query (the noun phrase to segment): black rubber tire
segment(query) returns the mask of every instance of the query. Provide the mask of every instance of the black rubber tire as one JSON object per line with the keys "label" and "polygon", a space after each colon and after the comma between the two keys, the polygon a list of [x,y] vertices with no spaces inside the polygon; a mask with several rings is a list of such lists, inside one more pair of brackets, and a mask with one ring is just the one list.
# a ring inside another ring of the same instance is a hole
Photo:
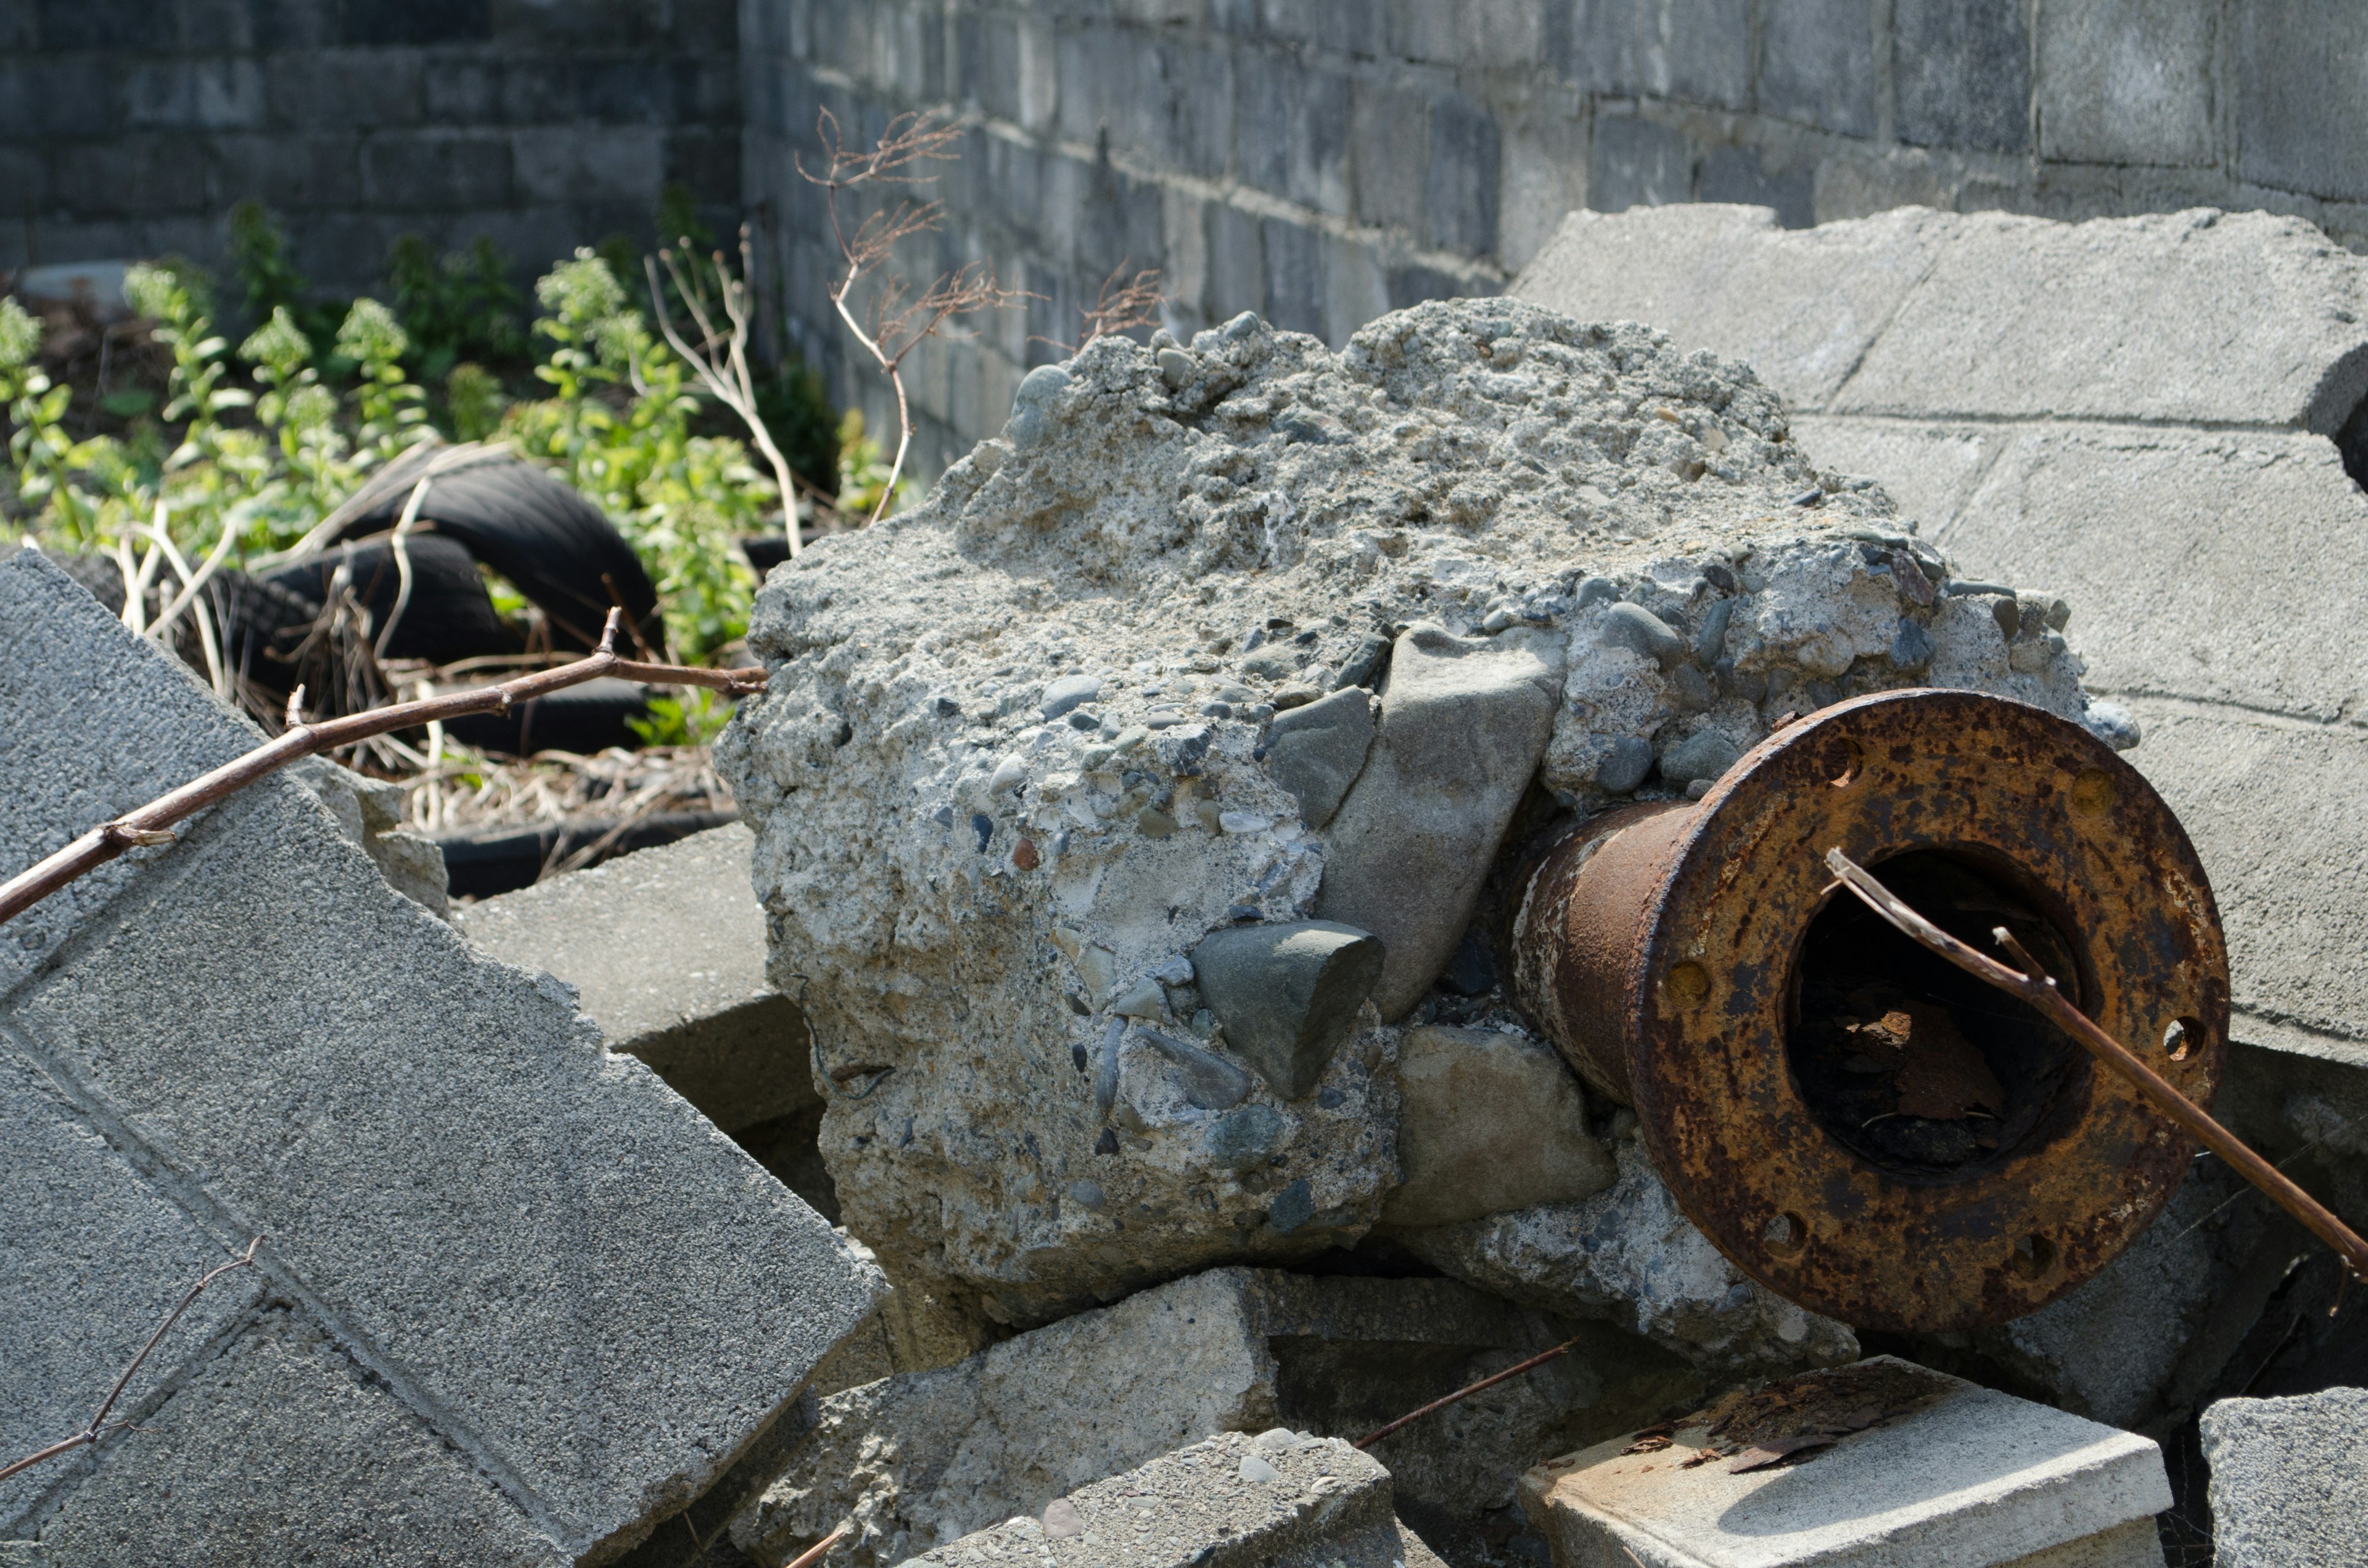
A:
{"label": "black rubber tire", "polygon": [[[462,541],[423,528],[408,535],[405,543],[412,572],[411,593],[383,652],[387,658],[424,659],[439,665],[471,657],[517,653],[521,645],[515,629],[495,612],[475,557]],[[317,605],[325,603],[340,566],[348,570],[354,596],[370,611],[373,628],[384,629],[400,596],[401,572],[391,540],[381,539],[336,546],[321,554],[280,566],[260,582]]]}
{"label": "black rubber tire", "polygon": [[[495,457],[470,462],[434,476],[418,515],[440,533],[465,544],[485,564],[507,578],[549,620],[553,647],[587,651],[595,645],[610,608],[622,606],[628,622],[653,651],[663,644],[655,589],[629,543],[598,506],[563,481],[516,458]],[[364,504],[339,531],[342,539],[357,539],[393,528],[408,501],[412,486],[393,468],[366,493]],[[619,650],[632,656],[638,651],[635,639],[628,634]]]}

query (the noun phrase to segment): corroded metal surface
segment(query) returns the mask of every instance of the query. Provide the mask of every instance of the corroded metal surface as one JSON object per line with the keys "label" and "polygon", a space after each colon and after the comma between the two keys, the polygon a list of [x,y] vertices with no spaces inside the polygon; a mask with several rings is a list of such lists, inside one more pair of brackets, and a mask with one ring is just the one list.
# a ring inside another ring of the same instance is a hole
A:
{"label": "corroded metal surface", "polygon": [[1524,886],[1510,935],[1516,989],[1538,1023],[1592,1086],[1634,1106],[1654,1163],[1688,1216],[1742,1269],[1792,1301],[1863,1328],[1934,1331],[1993,1324],[2035,1310],[2089,1278],[2135,1239],[2172,1194],[2193,1149],[2180,1131],[2022,1004],[1922,965],[1930,959],[1836,892],[1821,857],[1838,846],[1943,926],[1987,949],[1991,926],[2006,925],[2050,967],[2075,1003],[2200,1105],[2210,1105],[2227,1050],[2227,960],[2208,881],[2182,828],[2145,779],[2086,731],[2032,707],[1978,694],[1927,690],[1880,694],[1837,706],[1770,736],[1727,773],[1700,803],[1635,807],[1592,822],[1552,847]]}

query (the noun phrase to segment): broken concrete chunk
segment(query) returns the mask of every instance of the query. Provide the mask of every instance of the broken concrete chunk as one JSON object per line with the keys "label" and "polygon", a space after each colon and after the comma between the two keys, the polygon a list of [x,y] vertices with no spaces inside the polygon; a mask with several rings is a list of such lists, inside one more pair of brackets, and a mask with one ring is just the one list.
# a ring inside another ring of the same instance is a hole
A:
{"label": "broken concrete chunk", "polygon": [[1321,1563],[1329,1568],[1444,1568],[1440,1559],[1394,1517],[1390,1472],[1343,1441],[1281,1432],[1251,1437],[1223,1434],[1061,1499],[1041,1517],[1021,1517],[921,1554],[916,1562],[951,1568],[1000,1568],[1015,1558],[1070,1568],[1269,1568]]}
{"label": "broken concrete chunk", "polygon": [[[240,1548],[249,1561],[294,1561],[333,1538],[353,1557],[404,1562],[420,1503],[403,1487],[466,1454],[461,1481],[492,1519],[523,1518],[516,1535],[446,1560],[576,1558],[626,1547],[715,1480],[871,1306],[881,1276],[638,1062],[609,1054],[559,985],[473,955],[459,934],[395,892],[309,790],[268,778],[199,814],[169,849],[138,852],[85,882],[113,896],[45,903],[49,963],[0,998],[0,1029],[141,1172],[173,1172],[172,1201],[217,1215],[268,1236],[272,1290],[303,1304],[338,1356],[367,1370],[315,1399],[175,1396],[148,1421],[192,1422],[188,1443],[125,1434],[81,1485],[179,1505],[174,1456],[195,1456],[242,1497],[214,1511],[250,1528]],[[59,844],[53,825],[105,818],[256,744],[260,736],[36,553],[0,560],[0,616],[17,634],[0,660],[0,744],[15,795],[0,820],[0,874],[13,873]],[[278,1455],[318,1453],[324,1475],[347,1477],[296,1516],[255,1513],[237,1459],[251,1440]],[[427,1458],[335,1468],[364,1404],[361,1431],[419,1429]],[[51,1317],[43,1331],[95,1336],[89,1361],[116,1354],[120,1316]]]}
{"label": "broken concrete chunk", "polygon": [[1552,1047],[1528,1037],[1497,1031],[1426,1027],[1409,1030],[1400,1047],[1401,1119],[1400,1150],[1406,1178],[1384,1203],[1383,1222],[1396,1227],[1417,1228],[1452,1223],[1543,1203],[1577,1201],[1612,1186],[1618,1175],[1611,1154],[1588,1132],[1584,1095],[1577,1079]]}
{"label": "broken concrete chunk", "polygon": [[2148,1440],[1885,1356],[1790,1381],[1750,1395],[1729,1394],[1702,1412],[1643,1434],[1631,1433],[1535,1467],[1521,1481],[1522,1505],[1551,1541],[1557,1564],[1637,1562],[1674,1568],[1782,1568],[1782,1564],[2077,1563],[2085,1568],[2139,1568],[2162,1562],[2152,1516],[2172,1503],[2159,1449]]}
{"label": "broken concrete chunk", "polygon": [[2338,1387],[2297,1397],[2221,1400],[2201,1416],[2202,1443],[2207,1464],[2216,1563],[2231,1568],[2317,1568],[2324,1564],[2368,1562],[2368,1390]]}
{"label": "broken concrete chunk", "polygon": [[1269,767],[1280,785],[1298,802],[1302,821],[1310,828],[1321,828],[1330,823],[1363,767],[1374,731],[1372,698],[1361,687],[1352,686],[1277,716],[1270,727],[1267,744]]}
{"label": "broken concrete chunk", "polygon": [[1372,931],[1387,952],[1373,999],[1385,1020],[1399,1017],[1420,998],[1453,951],[1513,812],[1535,772],[1554,724],[1565,666],[1561,638],[1523,627],[1492,639],[1460,639],[1434,623],[1410,628],[1396,642],[1372,754],[1327,835],[1331,854],[1315,909],[1321,916]]}
{"label": "broken concrete chunk", "polygon": [[404,790],[393,783],[367,778],[321,757],[306,757],[288,767],[289,775],[312,791],[331,812],[348,838],[366,851],[393,888],[440,917],[449,913],[449,880],[441,847],[435,841],[404,827]]}
{"label": "broken concrete chunk", "polygon": [[1368,932],[1329,920],[1240,926],[1211,934],[1190,954],[1204,1001],[1223,1025],[1228,1044],[1249,1062],[1283,1100],[1295,1100],[1312,1093],[1339,1045],[1353,1031],[1359,1009],[1372,991],[1387,962],[1383,945]]}
{"label": "broken concrete chunk", "polygon": [[1632,1425],[1700,1394],[1682,1367],[1607,1327],[1567,1324],[1444,1280],[1306,1277],[1235,1267],[1185,1278],[1003,1342],[951,1368],[895,1377],[814,1402],[811,1426],[757,1502],[732,1522],[733,1542],[760,1564],[784,1563],[850,1517],[859,1531],[844,1560],[856,1568],[899,1562],[929,1546],[1019,1515],[1042,1517],[1090,1483],[1153,1459],[1198,1434],[1266,1432],[1279,1424],[1352,1438],[1468,1382],[1581,1335],[1582,1347],[1478,1400],[1425,1419],[1437,1424],[1384,1439],[1374,1451],[1398,1478],[1398,1506],[1426,1529],[1474,1535],[1490,1511],[1512,1504],[1512,1479],[1539,1455]]}

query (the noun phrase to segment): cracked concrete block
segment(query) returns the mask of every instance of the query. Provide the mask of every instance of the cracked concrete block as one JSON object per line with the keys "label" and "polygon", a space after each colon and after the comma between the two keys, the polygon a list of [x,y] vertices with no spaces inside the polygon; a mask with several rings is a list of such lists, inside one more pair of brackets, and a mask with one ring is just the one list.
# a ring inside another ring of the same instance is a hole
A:
{"label": "cracked concrete block", "polygon": [[[1647,783],[1644,764],[1675,747],[1748,749],[1781,717],[1869,690],[1950,681],[2080,713],[2074,654],[2036,636],[2010,650],[1988,613],[1936,606],[1924,548],[1872,487],[1825,487],[1784,430],[1757,422],[1774,399],[1750,377],[1629,326],[1593,326],[1526,305],[1473,301],[1426,304],[1370,323],[1339,352],[1245,314],[1187,343],[1098,340],[1064,365],[1034,370],[1008,432],[953,464],[924,506],[819,546],[762,590],[750,642],[772,671],[768,693],[744,703],[716,754],[757,835],[751,874],[772,926],[774,980],[802,978],[825,1108],[819,1142],[848,1219],[899,1278],[927,1277],[982,1318],[1024,1327],[1195,1267],[1292,1258],[1358,1238],[1400,1177],[1395,1053],[1405,1025],[1454,950],[1515,813],[1597,811]],[[1214,1096],[1202,1056],[1243,1069],[1231,1022],[1176,967],[1213,931],[1317,918],[1372,932],[1387,952],[1375,1005],[1315,1077]],[[1295,719],[1368,680],[1380,684],[1378,727],[1336,814],[1293,769]],[[1650,657],[1603,635],[1608,622],[1645,616],[1666,630]]]}
{"label": "cracked concrete block", "polygon": [[857,1522],[854,1564],[886,1563],[1016,1514],[1040,1514],[1059,1497],[1210,1433],[1262,1431],[1280,1422],[1352,1438],[1479,1377],[1578,1335],[1583,1346],[1482,1402],[1467,1402],[1373,1448],[1397,1478],[1400,1506],[1422,1528],[1452,1538],[1478,1529],[1482,1514],[1511,1505],[1511,1479],[1528,1463],[1586,1433],[1602,1433],[1693,1396],[1700,1384],[1678,1363],[1605,1326],[1567,1325],[1446,1280],[1313,1278],[1260,1270],[1220,1269],[1172,1282],[1000,1343],[952,1368],[886,1380],[815,1401],[809,1431],[759,1499],[733,1522],[734,1542],[760,1563],[782,1563],[850,1517]]}
{"label": "cracked concrete block", "polygon": [[1557,1568],[1629,1563],[1652,1568],[1774,1568],[1792,1563],[1880,1568],[1943,1562],[1973,1568],[2157,1568],[2162,1561],[2152,1516],[2172,1503],[2159,1449],[2153,1441],[1887,1357],[1795,1378],[1751,1396],[1733,1392],[1698,1414],[1552,1460],[1523,1476],[1522,1503],[1553,1542]]}
{"label": "cracked concrete block", "polygon": [[[314,796],[291,780],[268,778],[185,824],[176,845],[126,858],[17,937],[14,953],[46,962],[0,977],[0,1030],[217,1236],[268,1235],[268,1278],[401,1404],[461,1453],[565,1556],[595,1560],[621,1549],[716,1478],[792,1397],[811,1367],[870,1311],[879,1274],[637,1062],[608,1054],[559,986],[472,955],[458,934],[393,891]],[[0,756],[25,789],[0,825],[0,871],[12,872],[85,827],[258,742],[260,736],[35,552],[0,562],[0,612],[22,635],[0,667]],[[367,1489],[351,1494],[337,1525],[365,1541],[403,1511]]]}
{"label": "cracked concrete block", "polygon": [[2315,1568],[2318,1565],[2368,1561],[2368,1471],[2360,1461],[2368,1442],[2368,1390],[2333,1388],[2299,1397],[2220,1400],[2204,1412],[2201,1424],[2203,1454],[2210,1470],[2209,1496],[2214,1528],[2215,1562],[2228,1568]]}
{"label": "cracked concrete block", "polygon": [[1395,1519],[1388,1471],[1344,1442],[1273,1428],[1254,1437],[1234,1433],[1220,1435],[1049,1504],[1042,1517],[1021,1517],[919,1554],[916,1562],[946,1568],[982,1568],[1019,1555],[1067,1568],[1444,1568],[1438,1557]]}

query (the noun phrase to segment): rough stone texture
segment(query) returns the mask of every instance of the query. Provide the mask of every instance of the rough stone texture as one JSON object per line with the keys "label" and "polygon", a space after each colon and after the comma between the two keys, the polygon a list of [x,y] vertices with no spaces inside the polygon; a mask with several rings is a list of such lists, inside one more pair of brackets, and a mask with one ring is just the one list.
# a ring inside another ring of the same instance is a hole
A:
{"label": "rough stone texture", "polygon": [[[818,1358],[869,1310],[878,1278],[803,1207],[632,1060],[610,1056],[557,987],[472,956],[457,933],[395,893],[310,791],[274,778],[199,815],[169,849],[144,851],[82,883],[15,937],[0,1029],[70,1108],[217,1244],[267,1235],[263,1278],[466,1472],[506,1497],[519,1553],[548,1549],[596,1562],[690,1498],[771,1420]],[[150,796],[257,740],[165,653],[131,637],[83,590],[32,551],[0,562],[0,614],[20,631],[15,656],[0,661],[0,756],[24,788],[0,825],[0,866],[13,871],[112,811]],[[248,1515],[242,1432],[287,1449],[269,1430],[212,1421],[223,1455],[172,1496],[175,1509]],[[126,1313],[153,1305],[143,1271],[195,1259],[132,1260],[156,1226],[131,1208],[97,1277],[129,1282]],[[336,1527],[367,1540],[404,1512],[393,1494],[347,1492]],[[151,1472],[134,1433],[78,1488],[143,1488]],[[97,1343],[52,1365],[106,1361],[122,1335],[122,1313],[95,1313],[78,1325]],[[309,1549],[332,1521],[314,1516],[301,1538],[240,1548],[268,1559]],[[51,1561],[100,1561],[110,1548],[61,1548]]]}
{"label": "rough stone texture", "polygon": [[1342,1441],[1273,1428],[1254,1437],[1230,1433],[1212,1437],[1049,1505],[1042,1518],[1021,1517],[920,1554],[916,1562],[955,1568],[982,1568],[1015,1555],[1076,1568],[1440,1568],[1440,1560],[1394,1518],[1389,1472]]}
{"label": "rough stone texture", "polygon": [[1618,1180],[1607,1189],[1583,1200],[1540,1204],[1403,1235],[1409,1249],[1449,1274],[1526,1304],[1567,1316],[1602,1316],[1686,1356],[1713,1364],[1744,1368],[1832,1363],[1855,1358],[1859,1346],[1850,1329],[1787,1302],[1747,1278],[1683,1217],[1638,1144],[1631,1119],[1613,1146]]}
{"label": "rough stone texture", "polygon": [[[1881,491],[1820,487],[1749,376],[1645,334],[1491,301],[1426,305],[1374,323],[1341,354],[1247,317],[1164,354],[1109,337],[1031,378],[1009,429],[951,470],[923,507],[819,545],[759,596],[750,644],[774,668],[768,694],[745,703],[717,753],[757,835],[752,875],[771,920],[776,983],[801,977],[828,1103],[821,1142],[848,1221],[897,1270],[946,1281],[992,1316],[1024,1324],[1212,1262],[1278,1257],[1355,1239],[1398,1177],[1393,1012],[1416,1002],[1454,950],[1513,805],[1532,781],[1541,811],[1600,808],[1645,780],[1635,761],[1711,736],[1739,753],[1781,716],[1873,689],[1930,682],[2003,692],[2077,717],[2078,661],[2034,613],[2009,643],[1989,597],[1934,597],[1947,563],[1891,522]],[[1186,957],[1212,928],[1354,910],[1391,949],[1382,1005],[1333,1055],[1312,1096],[1285,1100],[1242,1071],[1195,992]],[[1372,753],[1338,817],[1312,831],[1261,756],[1269,718],[1372,661],[1371,638],[1395,637]],[[1453,854],[1420,861],[1454,886],[1409,892],[1383,875],[1382,853],[1420,859],[1409,825],[1452,832]],[[1047,682],[1093,676],[1098,699],[1041,722]],[[1681,656],[1636,652],[1637,616],[1662,625]]]}
{"label": "rough stone texture", "polygon": [[734,824],[458,910],[454,922],[477,949],[496,960],[552,975],[575,988],[579,1008],[598,1026],[609,1049],[641,1059],[724,1131],[731,1133],[815,1106],[803,1017],[766,978],[765,920],[747,881],[752,835]]}
{"label": "rough stone texture", "polygon": [[1430,986],[1468,923],[1482,882],[1554,727],[1565,663],[1562,636],[1522,625],[1492,638],[1461,639],[1434,625],[1420,625],[1401,635],[1393,653],[1378,730],[1361,774],[1328,828],[1326,869],[1316,913],[1376,934],[1387,951],[1373,1001],[1384,1021],[1401,1018]]}
{"label": "rough stone texture", "polygon": [[1408,1030],[1399,1049],[1402,1181],[1384,1204],[1382,1221],[1392,1227],[1416,1229],[1466,1221],[1537,1204],[1582,1200],[1613,1185],[1618,1174],[1609,1151],[1588,1133],[1585,1095],[1576,1076],[1550,1045],[1512,1032],[1428,1027]]}
{"label": "rough stone texture", "polygon": [[[2125,708],[2149,737],[2134,757],[2182,817],[2211,875],[2230,942],[2236,1039],[2275,1052],[2368,1068],[2368,933],[2352,915],[2368,897],[2368,829],[2355,790],[2368,670],[2335,584],[2368,571],[2368,505],[2332,443],[2368,389],[2368,266],[2295,218],[2204,210],[2070,225],[1911,210],[1790,234],[1748,209],[1573,218],[1516,288],[1555,307],[1666,324],[1682,346],[1748,358],[1795,411],[1798,436],[1836,469],[1873,475],[1935,541],[1994,572],[2071,600],[2093,691]],[[2310,1140],[2259,1097],[2246,1135],[2290,1151]]]}
{"label": "rough stone texture", "polygon": [[1484,1401],[1467,1402],[1374,1449],[1396,1477],[1399,1506],[1426,1531],[1467,1532],[1511,1502],[1511,1477],[1578,1433],[1600,1433],[1695,1396],[1701,1385],[1672,1358],[1657,1357],[1606,1326],[1578,1329],[1446,1281],[1316,1278],[1229,1268],[1186,1278],[1014,1338],[951,1369],[888,1380],[817,1401],[807,1435],[759,1501],[733,1523],[734,1542],[762,1563],[785,1562],[850,1516],[860,1532],[849,1561],[886,1563],[1016,1513],[1039,1514],[1057,1496],[1212,1432],[1262,1430],[1281,1422],[1353,1437],[1413,1407],[1578,1334],[1586,1344]]}
{"label": "rough stone texture", "polygon": [[2215,1562],[2228,1568],[2316,1568],[2321,1564],[2368,1561],[2368,1471],[2359,1461],[2368,1440],[2368,1390],[2334,1388],[2294,1398],[2220,1400],[2203,1414],[2201,1424],[2204,1455],[2211,1471],[2209,1495],[2215,1532]]}
{"label": "rough stone texture", "polygon": [[[934,474],[998,427],[1019,379],[1078,336],[1078,314],[1115,268],[1162,268],[1167,326],[1183,335],[1248,309],[1339,346],[1375,314],[1428,298],[1495,292],[1534,257],[1566,213],[1683,202],[1764,202],[1793,228],[1910,205],[2071,218],[2215,205],[2298,212],[2356,245],[2368,229],[2368,83],[2355,17],[2337,0],[2227,9],[2219,0],[2135,0],[2029,7],[2003,0],[1589,0],[1342,7],[1158,1],[1043,8],[1012,0],[752,0],[740,36],[748,141],[744,193],[782,264],[784,319],[800,349],[878,429],[893,424],[894,399],[827,310],[824,286],[837,262],[817,194],[796,176],[791,154],[811,149],[819,109],[858,126],[941,105],[975,117],[964,160],[945,181],[949,256],[985,258],[1045,298],[916,356],[916,462]],[[2274,335],[2269,317],[2213,303],[2193,320]]]}
{"label": "rough stone texture", "polygon": [[1372,699],[1360,684],[1352,686],[1275,717],[1268,740],[1269,766],[1277,783],[1295,799],[1303,822],[1317,830],[1329,824],[1365,767],[1374,732]]}
{"label": "rough stone texture", "polygon": [[403,827],[404,792],[399,785],[370,778],[320,757],[309,757],[288,768],[289,775],[312,791],[331,812],[348,839],[363,848],[393,888],[438,916],[449,915],[448,879],[441,848],[434,840]]}
{"label": "rough stone texture", "polygon": [[1337,1049],[1356,1026],[1357,1015],[1385,971],[1385,949],[1372,933],[1333,921],[1247,925],[1212,932],[1190,954],[1196,984],[1228,1040],[1282,1100],[1298,1100],[1315,1090]]}
{"label": "rough stone texture", "polygon": [[[1744,1437],[1713,1443],[1706,1416],[1681,1419],[1658,1449],[1621,1436],[1541,1466],[1522,1478],[1522,1502],[1552,1540],[1560,1568],[1630,1563],[1647,1568],[1753,1568],[1811,1562],[1842,1568],[1904,1568],[1921,1563],[2124,1568],[2162,1562],[2150,1516],[2171,1505],[2160,1453],[2154,1442],[1887,1357],[1823,1376],[1884,1391],[1873,1425],[1849,1431],[1850,1413],[1831,1409],[1845,1435],[1791,1466],[1770,1464],[1736,1474],[1728,1461],[1685,1462],[1707,1448],[1748,1454]],[[1814,1391],[1795,1395],[1804,1412],[1820,1409]]]}

